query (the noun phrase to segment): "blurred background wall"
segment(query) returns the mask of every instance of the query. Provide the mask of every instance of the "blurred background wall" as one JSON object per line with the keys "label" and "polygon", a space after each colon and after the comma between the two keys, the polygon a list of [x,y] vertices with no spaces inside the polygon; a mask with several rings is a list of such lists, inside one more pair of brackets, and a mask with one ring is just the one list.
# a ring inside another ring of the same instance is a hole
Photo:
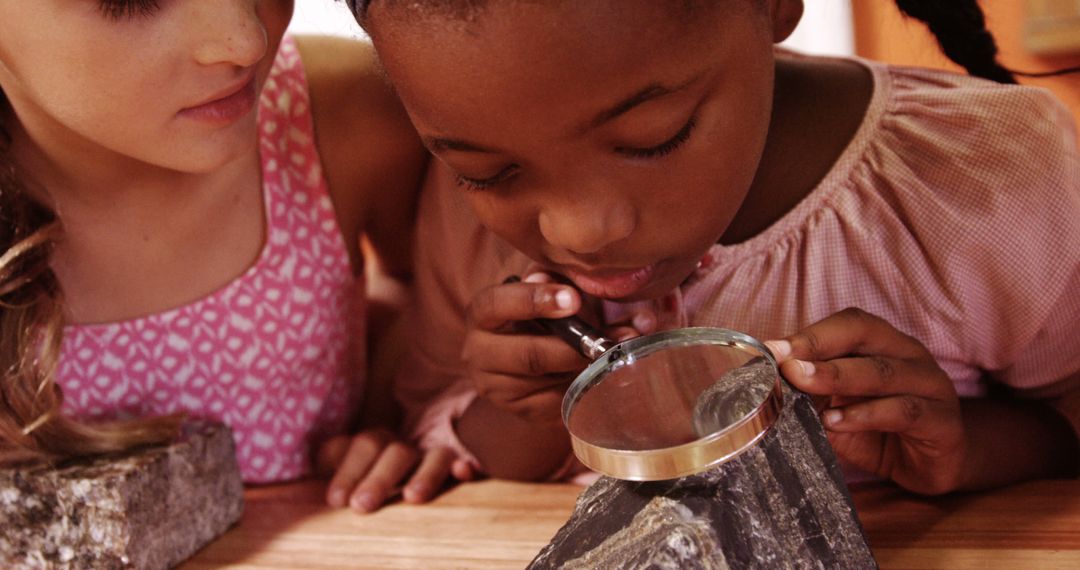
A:
{"label": "blurred background wall", "polygon": [[[998,42],[1001,62],[1011,69],[1035,72],[1080,65],[1080,0],[982,0],[981,4],[987,16],[988,26]],[[918,22],[905,20],[890,0],[854,0],[852,8],[854,24],[855,50],[860,56],[898,64],[959,70],[941,54],[931,34]],[[1023,84],[1047,87],[1069,106],[1076,121],[1080,124],[1080,72],[1047,79],[1019,78]],[[808,5],[829,0],[806,0]]]}

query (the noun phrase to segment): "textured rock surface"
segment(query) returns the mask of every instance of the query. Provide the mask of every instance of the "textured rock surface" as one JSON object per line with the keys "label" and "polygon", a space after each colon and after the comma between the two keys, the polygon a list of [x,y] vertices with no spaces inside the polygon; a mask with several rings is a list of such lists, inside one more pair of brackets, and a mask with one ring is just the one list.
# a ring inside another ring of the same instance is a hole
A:
{"label": "textured rock surface", "polygon": [[239,520],[242,511],[243,490],[230,429],[219,424],[193,423],[185,426],[183,438],[169,446],[150,448],[121,457],[103,458],[55,467],[33,467],[0,470],[0,567],[17,569],[26,568],[168,568],[184,560]]}
{"label": "textured rock surface", "polygon": [[705,473],[671,481],[644,483],[602,478],[583,492],[569,521],[533,561],[529,569],[669,568],[673,569],[778,568],[841,568],[864,569],[877,567],[833,453],[809,397],[785,389],[785,405],[779,421],[759,443],[731,461]]}

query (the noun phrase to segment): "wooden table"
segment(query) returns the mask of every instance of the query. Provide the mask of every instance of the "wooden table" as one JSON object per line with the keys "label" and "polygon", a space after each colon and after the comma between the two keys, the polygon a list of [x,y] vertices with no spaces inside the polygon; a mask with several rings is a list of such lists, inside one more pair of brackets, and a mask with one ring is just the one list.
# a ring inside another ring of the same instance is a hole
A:
{"label": "wooden table", "polygon": [[[436,569],[441,568],[523,568],[568,518],[581,487],[559,484],[523,484],[490,480],[460,485],[426,506],[395,504],[367,517],[324,506],[322,482],[311,481],[247,490],[245,514],[240,524],[181,568],[293,569],[354,568]],[[1080,569],[1080,481],[1040,481],[986,493],[938,498],[916,497],[880,483],[854,487],[852,494],[881,568]]]}

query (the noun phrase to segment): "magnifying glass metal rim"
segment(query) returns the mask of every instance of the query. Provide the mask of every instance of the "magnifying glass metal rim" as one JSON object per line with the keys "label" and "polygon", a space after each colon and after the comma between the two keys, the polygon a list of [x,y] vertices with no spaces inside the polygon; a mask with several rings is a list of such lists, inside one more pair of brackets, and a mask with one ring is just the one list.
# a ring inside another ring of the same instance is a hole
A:
{"label": "magnifying glass metal rim", "polygon": [[[635,481],[668,480],[699,473],[732,459],[763,437],[776,421],[783,406],[782,384],[775,358],[766,346],[749,335],[728,329],[705,327],[694,327],[661,332],[628,340],[614,346],[591,364],[574,380],[564,396],[562,407],[563,420],[570,434],[573,451],[580,461],[592,470],[620,479]],[[633,356],[644,347],[650,348],[647,354],[675,345],[711,345],[732,346],[759,353],[778,371],[773,386],[760,405],[738,421],[716,432],[687,443],[669,447],[645,450],[612,449],[592,444],[577,436],[570,427],[570,415],[576,402],[593,386],[594,376],[613,362]]]}

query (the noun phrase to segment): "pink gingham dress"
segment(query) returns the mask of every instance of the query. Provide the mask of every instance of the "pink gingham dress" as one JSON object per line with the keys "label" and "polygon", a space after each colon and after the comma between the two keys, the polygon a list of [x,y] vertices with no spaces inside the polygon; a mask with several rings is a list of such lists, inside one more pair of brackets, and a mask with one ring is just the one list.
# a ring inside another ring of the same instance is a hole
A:
{"label": "pink gingham dress", "polygon": [[349,311],[357,283],[329,196],[315,145],[305,74],[294,40],[284,39],[261,97],[258,117],[267,238],[258,259],[245,273],[219,290],[192,303],[157,314],[117,323],[66,326],[57,380],[64,391],[64,413],[86,419],[120,418],[185,411],[194,416],[218,419],[233,427],[240,468],[245,482],[271,482],[297,478],[309,472],[311,448],[320,438],[343,431],[354,402],[362,363],[348,361],[346,349]]}

